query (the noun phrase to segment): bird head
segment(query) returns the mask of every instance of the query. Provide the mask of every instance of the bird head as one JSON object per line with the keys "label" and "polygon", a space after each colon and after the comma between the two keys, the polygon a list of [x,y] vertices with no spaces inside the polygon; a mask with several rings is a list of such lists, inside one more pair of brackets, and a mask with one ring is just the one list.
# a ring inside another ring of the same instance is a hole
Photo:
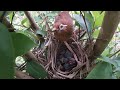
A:
{"label": "bird head", "polygon": [[73,30],[73,21],[68,11],[62,11],[64,12],[60,12],[55,18],[55,21],[53,25],[53,31],[56,38],[62,41],[69,39],[71,37]]}

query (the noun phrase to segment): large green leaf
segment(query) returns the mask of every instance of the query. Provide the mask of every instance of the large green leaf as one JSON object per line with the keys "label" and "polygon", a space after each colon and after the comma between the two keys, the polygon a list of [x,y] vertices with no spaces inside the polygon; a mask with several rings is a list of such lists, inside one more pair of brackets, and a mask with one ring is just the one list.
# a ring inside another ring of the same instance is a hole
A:
{"label": "large green leaf", "polygon": [[101,62],[97,64],[94,68],[88,75],[86,78],[87,79],[112,79],[112,68],[111,64],[110,64],[106,62]]}
{"label": "large green leaf", "polygon": [[16,32],[12,33],[11,34],[13,41],[15,51],[15,55],[16,57],[22,55],[26,53],[33,47],[36,45],[31,39],[23,34],[19,33],[14,33]]}
{"label": "large green leaf", "polygon": [[29,61],[28,63],[27,61],[26,70],[32,77],[37,78],[42,78],[42,79],[46,77],[47,75],[47,73],[44,68],[40,65],[33,61]]}
{"label": "large green leaf", "polygon": [[0,23],[0,79],[13,79],[14,77],[14,58],[15,60],[14,54],[14,50],[11,36],[8,30],[4,25]]}

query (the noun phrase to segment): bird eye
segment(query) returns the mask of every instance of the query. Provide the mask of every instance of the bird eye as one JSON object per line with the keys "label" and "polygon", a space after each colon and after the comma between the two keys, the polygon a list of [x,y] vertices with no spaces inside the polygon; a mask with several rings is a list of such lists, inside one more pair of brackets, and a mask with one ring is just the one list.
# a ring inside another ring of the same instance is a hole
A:
{"label": "bird eye", "polygon": [[60,24],[59,29],[61,30],[65,29],[67,25]]}
{"label": "bird eye", "polygon": [[64,29],[62,28],[64,27],[62,23],[59,28],[62,29]]}

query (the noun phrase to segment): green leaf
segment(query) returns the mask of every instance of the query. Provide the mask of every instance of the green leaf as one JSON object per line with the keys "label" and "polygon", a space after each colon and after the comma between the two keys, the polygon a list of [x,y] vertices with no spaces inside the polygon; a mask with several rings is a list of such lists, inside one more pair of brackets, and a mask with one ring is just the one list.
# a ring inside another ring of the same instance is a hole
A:
{"label": "green leaf", "polygon": [[13,79],[14,77],[14,62],[15,64],[14,60],[15,60],[14,54],[14,50],[11,36],[8,30],[4,25],[0,23],[0,79]]}
{"label": "green leaf", "polygon": [[96,38],[98,37],[100,29],[99,31],[98,29],[93,32],[93,37]]}
{"label": "green leaf", "polygon": [[120,71],[119,71],[115,73],[115,75],[119,80],[120,78]]}
{"label": "green leaf", "polygon": [[13,12],[9,14],[10,21],[12,21],[12,19],[14,12]]}
{"label": "green leaf", "polygon": [[42,79],[46,77],[47,75],[47,73],[44,68],[40,65],[33,61],[29,61],[28,63],[27,61],[26,70],[32,77],[37,78],[42,78]]}
{"label": "green leaf", "polygon": [[12,37],[15,50],[15,55],[16,57],[24,54],[27,53],[30,49],[36,45],[31,39],[23,34],[19,33],[11,33],[11,35]]}
{"label": "green leaf", "polygon": [[92,13],[94,17],[95,21],[94,28],[95,29],[101,26],[102,24],[102,23],[104,16],[104,11],[101,15],[99,11],[93,11]]}
{"label": "green leaf", "polygon": [[33,40],[36,39],[34,40],[38,40],[38,37],[32,32],[31,32],[27,29],[25,30],[18,30],[17,33],[21,33],[29,37]]}
{"label": "green leaf", "polygon": [[115,68],[114,72],[119,71],[120,71],[120,58],[119,57],[111,59],[108,57],[104,57],[104,55],[102,61],[104,61],[113,65]]}
{"label": "green leaf", "polygon": [[109,48],[107,48],[103,51],[102,56],[106,56],[109,55]]}
{"label": "green leaf", "polygon": [[[73,18],[78,22],[83,29],[87,30],[85,24],[85,23],[82,16],[77,14],[73,14]],[[86,18],[85,17],[86,24],[89,32],[93,31],[92,30],[92,26],[90,21]]]}
{"label": "green leaf", "polygon": [[112,79],[112,68],[111,64],[110,64],[106,62],[101,62],[97,64],[94,68],[88,75],[86,78],[87,79]]}
{"label": "green leaf", "polygon": [[95,21],[100,15],[99,11],[92,11],[92,13],[94,17]]}
{"label": "green leaf", "polygon": [[26,18],[24,18],[21,22],[21,24],[27,27],[31,26],[30,25],[29,20]]}
{"label": "green leaf", "polygon": [[21,22],[22,25],[24,25],[24,24],[27,20],[27,18],[24,18]]}
{"label": "green leaf", "polygon": [[113,60],[108,57],[102,56],[103,57],[102,61],[106,62],[113,65],[117,68],[118,66],[117,62]]}

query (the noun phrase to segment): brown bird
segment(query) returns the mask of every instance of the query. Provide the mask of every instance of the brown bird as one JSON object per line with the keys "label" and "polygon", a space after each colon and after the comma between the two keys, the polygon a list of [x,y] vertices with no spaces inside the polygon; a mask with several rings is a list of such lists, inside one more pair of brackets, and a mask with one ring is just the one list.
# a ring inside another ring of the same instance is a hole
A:
{"label": "brown bird", "polygon": [[69,13],[69,11],[64,11],[62,12],[61,12],[55,17],[55,21],[53,27],[54,34],[55,38],[61,41],[66,41],[72,36],[74,28],[73,30],[73,21]]}

